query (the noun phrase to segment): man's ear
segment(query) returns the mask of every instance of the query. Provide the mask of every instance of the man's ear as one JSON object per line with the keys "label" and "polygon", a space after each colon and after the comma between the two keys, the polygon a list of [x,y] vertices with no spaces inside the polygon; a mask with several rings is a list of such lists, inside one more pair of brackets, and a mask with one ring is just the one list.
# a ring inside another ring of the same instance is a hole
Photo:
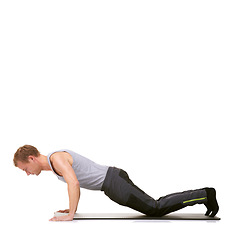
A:
{"label": "man's ear", "polygon": [[29,157],[28,155],[28,161],[30,162],[31,161],[35,161],[35,157],[30,155]]}

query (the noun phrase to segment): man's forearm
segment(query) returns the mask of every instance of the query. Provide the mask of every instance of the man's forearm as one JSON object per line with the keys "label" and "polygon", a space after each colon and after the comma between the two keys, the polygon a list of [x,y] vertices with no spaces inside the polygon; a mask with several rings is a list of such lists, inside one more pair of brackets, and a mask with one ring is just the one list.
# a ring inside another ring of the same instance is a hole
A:
{"label": "man's forearm", "polygon": [[79,184],[68,184],[68,188],[69,202],[69,215],[74,215],[75,211],[76,212],[78,204],[80,197],[80,188]]}

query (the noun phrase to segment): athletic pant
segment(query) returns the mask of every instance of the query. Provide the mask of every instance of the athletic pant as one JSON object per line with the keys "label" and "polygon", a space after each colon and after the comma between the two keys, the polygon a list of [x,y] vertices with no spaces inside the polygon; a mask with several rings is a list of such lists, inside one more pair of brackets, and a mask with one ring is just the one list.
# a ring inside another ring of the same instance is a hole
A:
{"label": "athletic pant", "polygon": [[109,167],[108,171],[101,190],[112,200],[117,203],[121,205],[129,207],[140,212],[149,216],[162,216],[174,211],[181,209],[187,206],[191,206],[198,203],[199,204],[207,202],[207,192],[203,189],[193,190],[175,193],[162,197],[160,197],[157,201],[148,195],[143,191],[136,186],[130,179],[128,175],[124,170],[113,167]]}

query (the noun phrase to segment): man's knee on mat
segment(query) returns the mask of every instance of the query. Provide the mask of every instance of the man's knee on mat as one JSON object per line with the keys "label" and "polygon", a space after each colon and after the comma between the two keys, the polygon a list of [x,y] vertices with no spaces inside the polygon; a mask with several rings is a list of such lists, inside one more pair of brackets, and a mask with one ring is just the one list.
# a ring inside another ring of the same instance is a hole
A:
{"label": "man's knee on mat", "polygon": [[129,207],[140,212],[149,216],[155,216],[157,212],[157,201],[154,205],[156,206],[151,206],[146,203],[140,199],[136,196],[132,194],[131,194],[126,204]]}

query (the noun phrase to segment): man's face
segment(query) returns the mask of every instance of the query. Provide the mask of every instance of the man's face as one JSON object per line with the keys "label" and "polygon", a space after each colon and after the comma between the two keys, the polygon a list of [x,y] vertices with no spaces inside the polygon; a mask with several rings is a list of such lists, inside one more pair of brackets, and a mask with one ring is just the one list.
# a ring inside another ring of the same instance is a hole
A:
{"label": "man's face", "polygon": [[41,169],[39,165],[33,158],[29,158],[29,162],[28,163],[24,163],[20,161],[18,161],[17,167],[22,170],[25,171],[28,176],[31,175],[37,175],[37,176],[41,173]]}

